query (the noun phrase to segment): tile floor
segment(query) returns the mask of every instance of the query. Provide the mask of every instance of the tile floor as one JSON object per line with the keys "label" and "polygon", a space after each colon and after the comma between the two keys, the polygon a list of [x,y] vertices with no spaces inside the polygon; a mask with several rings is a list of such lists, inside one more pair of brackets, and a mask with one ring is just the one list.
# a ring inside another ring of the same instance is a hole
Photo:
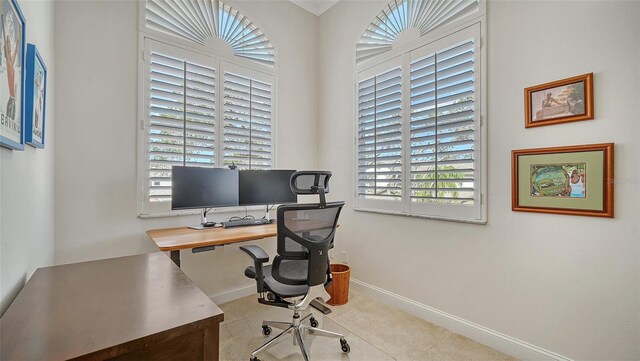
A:
{"label": "tile floor", "polygon": [[[352,351],[347,355],[341,351],[338,339],[305,335],[305,340],[312,360],[360,360],[364,361],[409,360],[472,360],[476,361],[511,360],[515,359],[474,341],[396,309],[387,306],[352,289],[349,296],[349,302],[343,306],[332,306],[332,313],[326,316],[311,307],[304,314],[312,312],[320,324],[318,327],[345,334]],[[251,352],[268,340],[261,334],[261,324],[262,320],[291,321],[292,311],[282,308],[266,306],[258,303],[255,295],[220,305],[225,314],[225,321],[221,324],[220,335],[220,360],[249,360]],[[302,355],[289,336],[268,350],[258,355],[261,360],[302,360]],[[274,329],[270,337],[277,335],[279,330]]]}

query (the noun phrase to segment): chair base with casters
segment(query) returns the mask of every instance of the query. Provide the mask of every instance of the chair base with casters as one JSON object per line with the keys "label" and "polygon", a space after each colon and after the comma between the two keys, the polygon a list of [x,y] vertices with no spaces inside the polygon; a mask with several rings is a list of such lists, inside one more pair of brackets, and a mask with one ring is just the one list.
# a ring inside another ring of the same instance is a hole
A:
{"label": "chair base with casters", "polygon": [[[306,297],[288,307],[294,311],[293,317],[291,322],[275,321],[263,321],[262,326],[262,332],[265,337],[271,334],[273,327],[282,330],[278,335],[265,343],[251,354],[250,361],[259,361],[257,354],[268,349],[278,343],[276,342],[292,333],[294,345],[298,345],[305,361],[309,361],[309,353],[305,344],[304,337],[306,333],[316,336],[339,338],[341,348],[343,352],[350,353],[350,346],[345,338],[342,334],[318,328],[318,322],[311,313],[301,318],[301,312],[313,299],[313,295],[317,295],[321,293],[314,290],[310,290]],[[309,318],[309,326],[302,323]],[[323,285],[321,289],[325,293]]]}

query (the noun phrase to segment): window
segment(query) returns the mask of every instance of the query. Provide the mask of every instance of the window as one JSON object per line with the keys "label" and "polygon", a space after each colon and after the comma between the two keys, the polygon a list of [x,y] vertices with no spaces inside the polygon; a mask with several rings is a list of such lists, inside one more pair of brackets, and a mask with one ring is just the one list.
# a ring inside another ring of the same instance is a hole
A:
{"label": "window", "polygon": [[158,0],[146,0],[140,4],[140,10],[145,16],[142,27],[146,33],[157,35],[164,37],[168,36],[176,40],[186,41],[184,44],[206,46],[214,39],[220,39],[233,49],[233,54],[271,67],[275,66],[275,51],[269,40],[251,20],[230,6],[218,0],[197,1],[187,0],[174,0],[170,1]]}
{"label": "window", "polygon": [[[358,45],[358,59],[356,92],[357,102],[357,159],[356,210],[362,210],[483,223],[486,218],[482,197],[485,191],[483,156],[484,151],[483,136],[486,132],[481,123],[482,106],[481,23],[465,24],[452,30],[439,33],[434,40],[417,35],[399,51],[377,44],[369,44],[368,52],[363,52],[365,42],[381,37],[375,35],[377,30],[389,36],[400,27],[410,23],[411,9],[420,9],[418,2],[396,1],[396,6],[385,10],[367,31]],[[475,1],[460,1],[466,14]]]}
{"label": "window", "polygon": [[234,9],[218,1],[206,2],[198,5],[187,0],[190,12],[182,12],[180,6],[168,6],[166,2],[152,0],[141,3],[141,9],[145,15],[141,30],[144,49],[140,69],[141,88],[140,95],[139,168],[140,190],[140,216],[169,214],[171,197],[171,166],[176,165],[211,167],[225,167],[234,163],[239,169],[270,169],[274,164],[273,124],[275,89],[275,54],[270,42],[254,23]]}

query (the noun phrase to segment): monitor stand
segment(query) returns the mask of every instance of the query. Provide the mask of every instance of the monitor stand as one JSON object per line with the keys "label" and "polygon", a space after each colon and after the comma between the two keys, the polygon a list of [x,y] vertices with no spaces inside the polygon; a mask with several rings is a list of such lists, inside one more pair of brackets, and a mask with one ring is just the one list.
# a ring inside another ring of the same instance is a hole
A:
{"label": "monitor stand", "polygon": [[[278,222],[277,221],[275,218],[270,218],[269,212],[270,208],[268,204],[266,207],[266,209],[264,219],[270,220],[268,222],[273,224]],[[271,208],[275,207],[275,205],[274,204]],[[277,211],[276,212],[277,214]]]}
{"label": "monitor stand", "polygon": [[200,225],[187,227],[190,229],[201,230],[214,227],[219,223],[213,222],[207,222],[207,218],[206,217],[207,213],[212,209],[210,208],[208,209],[204,208],[202,210],[202,215],[201,217],[202,221]]}
{"label": "monitor stand", "polygon": [[194,226],[190,226],[187,228],[191,229],[200,230],[211,228],[213,228],[220,223],[210,222],[206,222],[208,223],[203,223],[199,225]]}

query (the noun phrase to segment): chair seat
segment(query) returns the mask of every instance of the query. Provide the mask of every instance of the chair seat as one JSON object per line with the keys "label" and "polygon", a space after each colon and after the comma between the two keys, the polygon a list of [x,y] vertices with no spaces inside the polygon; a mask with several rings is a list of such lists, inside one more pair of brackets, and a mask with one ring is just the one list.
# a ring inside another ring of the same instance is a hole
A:
{"label": "chair seat", "polygon": [[[263,266],[264,282],[272,292],[279,295],[283,298],[300,296],[304,295],[308,292],[309,288],[306,284],[302,285],[290,285],[284,284],[274,279],[272,275],[272,266]],[[306,261],[292,261],[297,264],[288,264],[286,268],[288,278],[299,278],[295,275],[304,274],[306,278]],[[282,274],[283,269],[282,264],[280,270]]]}

